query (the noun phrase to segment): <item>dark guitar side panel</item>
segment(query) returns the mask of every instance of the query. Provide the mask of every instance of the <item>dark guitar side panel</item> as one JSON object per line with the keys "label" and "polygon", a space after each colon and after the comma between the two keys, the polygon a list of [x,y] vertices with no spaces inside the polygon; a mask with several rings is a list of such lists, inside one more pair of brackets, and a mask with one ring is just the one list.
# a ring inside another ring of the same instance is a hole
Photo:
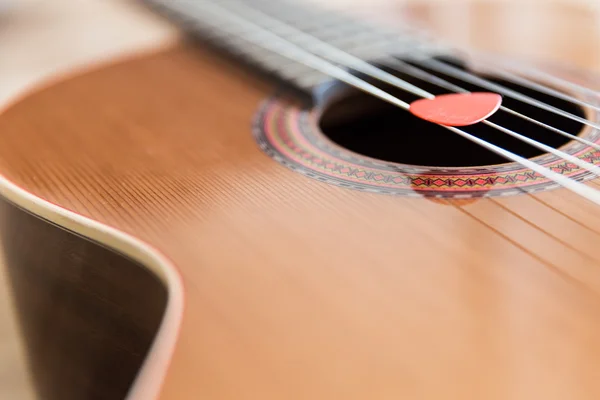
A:
{"label": "dark guitar side panel", "polygon": [[28,213],[0,199],[0,241],[4,247],[5,261],[23,336],[36,389],[41,399],[55,400],[84,399],[121,399],[125,397],[148,351],[157,330],[166,306],[167,290],[152,273],[129,259],[86,239],[64,230]]}

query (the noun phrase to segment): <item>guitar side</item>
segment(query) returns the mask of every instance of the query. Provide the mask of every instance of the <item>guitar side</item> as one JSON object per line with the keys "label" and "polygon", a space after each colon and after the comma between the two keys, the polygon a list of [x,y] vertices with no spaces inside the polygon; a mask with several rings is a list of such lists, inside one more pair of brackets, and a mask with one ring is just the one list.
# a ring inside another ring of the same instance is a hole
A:
{"label": "guitar side", "polygon": [[[3,182],[2,192],[11,191],[9,196],[21,206],[5,199],[0,202],[0,235],[4,249],[4,259],[18,312],[20,331],[28,352],[28,362],[37,395],[43,399],[125,398],[145,361],[166,365],[178,326],[180,311],[177,272],[171,272],[169,263],[151,249],[113,230],[19,194]],[[39,206],[41,215],[32,214],[33,203]],[[152,390],[153,382],[147,382],[143,391]],[[158,376],[148,377],[157,384],[160,380],[161,371]],[[90,237],[97,237],[102,243],[93,241]]]}

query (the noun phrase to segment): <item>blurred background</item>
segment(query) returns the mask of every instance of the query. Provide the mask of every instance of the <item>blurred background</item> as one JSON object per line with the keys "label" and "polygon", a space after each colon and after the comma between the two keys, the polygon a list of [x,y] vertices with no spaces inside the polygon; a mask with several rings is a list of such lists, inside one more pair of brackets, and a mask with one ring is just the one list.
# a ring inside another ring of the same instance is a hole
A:
{"label": "blurred background", "polygon": [[[69,74],[78,69],[132,55],[170,46],[178,40],[177,29],[149,12],[135,0],[0,0],[0,107],[5,108],[9,103],[41,82]],[[365,18],[378,19],[385,23],[398,23],[398,17],[403,16],[427,28],[449,42],[462,46],[479,48],[517,57],[547,60],[600,73],[600,0],[594,0],[316,0],[311,0],[326,7],[341,8]],[[0,399],[22,400],[35,398],[28,379],[17,326],[12,313],[9,292],[0,262]]]}

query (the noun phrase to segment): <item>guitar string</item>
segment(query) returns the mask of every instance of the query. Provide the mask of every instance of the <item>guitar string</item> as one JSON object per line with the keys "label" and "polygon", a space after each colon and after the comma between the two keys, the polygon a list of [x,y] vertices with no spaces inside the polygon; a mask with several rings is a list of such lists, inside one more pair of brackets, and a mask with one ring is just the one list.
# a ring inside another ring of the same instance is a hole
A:
{"label": "guitar string", "polygon": [[[541,69],[513,61],[509,62],[496,56],[487,55],[487,53],[470,51],[463,53],[468,54],[472,54],[476,56],[475,59],[478,63],[489,66],[494,66],[503,65],[503,69],[507,71],[517,71],[523,75],[534,76],[539,79],[544,80],[555,86],[579,92],[588,96],[596,97],[596,98],[600,97],[600,92],[580,85],[570,80],[564,79],[553,75],[541,70]],[[527,81],[534,82],[531,78]]]}
{"label": "guitar string", "polygon": [[[600,110],[600,107],[588,102],[585,102],[555,90],[536,83],[532,81],[507,72],[503,72],[498,68],[494,68],[499,74],[503,74],[511,79],[520,83],[524,86],[548,94],[553,95],[566,101],[571,101],[577,104]],[[397,59],[382,62],[386,65],[391,67],[394,62],[403,63],[402,71],[416,77],[423,77],[422,73],[428,75],[426,80],[436,80],[437,85],[451,91],[469,93],[466,89],[457,86],[423,70],[421,70]],[[500,109],[506,112],[552,131],[556,133],[574,140],[596,149],[600,150],[600,145],[597,144],[549,125],[503,106]],[[599,93],[553,76],[548,74],[543,74],[550,79],[554,78],[557,84],[581,91],[587,94],[598,95]],[[421,74],[417,76],[416,71],[419,71]],[[439,83],[444,81],[444,85]],[[536,68],[532,71],[538,71]],[[287,1],[282,2],[287,4]]]}
{"label": "guitar string", "polygon": [[598,111],[600,111],[600,106],[587,101],[582,100],[567,94],[533,81],[527,78],[521,77],[513,73],[491,65],[485,64],[489,70],[495,73],[495,74],[508,80],[519,84],[524,87],[543,93],[547,94],[552,96],[583,107],[588,107]]}
{"label": "guitar string", "polygon": [[[569,101],[576,103],[580,105],[584,105],[592,108],[600,110],[598,106],[588,102],[584,102],[579,99],[572,97],[560,92],[558,92],[548,87],[539,85],[535,87],[539,87],[540,91],[552,94],[556,93],[558,97],[564,100]],[[276,4],[277,6],[288,7],[288,12],[292,6],[293,7],[294,17],[291,21],[301,21],[307,17],[303,14],[299,16],[296,14],[302,13],[306,9],[297,7],[297,4],[294,4],[288,0],[282,0]],[[528,120],[546,128],[552,130],[556,132],[564,135],[565,132],[561,132],[556,128],[533,119],[525,116],[521,114],[520,117]],[[251,11],[257,12],[253,9],[249,8],[243,3],[238,2],[229,0],[225,0],[220,3],[222,4],[235,2],[238,9],[241,8],[245,8],[246,12]],[[524,78],[519,78],[524,87],[528,85],[533,86],[537,85],[535,82],[528,80],[524,80]],[[349,21],[355,22],[348,18],[344,18],[340,16],[338,19],[337,16],[334,20],[340,19],[345,21],[349,24]],[[272,2],[267,2],[270,11],[274,8]],[[590,121],[583,119],[577,122],[588,124]],[[517,113],[511,110],[505,109],[505,111],[510,112],[514,115],[518,115]],[[329,14],[339,16],[341,13],[333,13]],[[268,16],[262,11],[263,16]],[[449,46],[443,45],[442,46],[450,48]],[[572,83],[566,82],[568,84],[575,85]],[[278,19],[274,21],[282,22]],[[538,101],[533,99],[529,99],[532,101]],[[577,87],[585,90],[585,88]],[[254,1],[253,6],[256,5]],[[367,26],[366,24],[363,28]],[[288,23],[289,26],[289,20]]]}
{"label": "guitar string", "polygon": [[[385,60],[382,64],[398,72],[402,72],[406,74],[422,80],[430,82],[438,86],[451,92],[464,93],[471,93],[470,91],[424,70],[413,66],[399,59]],[[600,145],[585,139],[579,136],[571,134],[565,131],[545,123],[513,110],[505,106],[501,106],[500,110],[511,114],[532,123],[545,128],[570,139],[574,140],[593,148],[600,150]]]}
{"label": "guitar string", "polygon": [[[485,121],[486,124],[504,132],[531,145],[547,152],[552,153],[596,174],[600,171],[596,166],[564,153],[538,142],[530,139],[491,122]],[[534,82],[509,73],[505,73],[509,80],[513,77],[525,87],[529,87],[535,90],[552,95],[567,101],[570,101],[576,104],[598,109],[598,107],[592,104],[564,94],[550,88],[547,88]],[[569,133],[525,115],[512,110],[504,106],[500,106],[502,110],[523,119],[559,134],[587,145],[596,149],[600,149],[600,146],[592,142]],[[468,91],[451,83],[410,65],[403,63],[405,73],[409,67],[422,73],[428,75],[429,79],[435,80],[438,86],[457,92],[470,93]],[[300,34],[306,38],[308,35],[302,31],[293,33]],[[254,10],[246,8],[246,12],[254,12]],[[329,47],[329,51],[338,49]],[[276,18],[273,22],[280,23]],[[260,17],[265,17],[265,15],[257,15]],[[502,72],[496,68],[499,74]],[[254,14],[265,14],[260,12]],[[390,62],[386,63],[389,67]],[[401,62],[399,59],[395,61]],[[416,76],[413,72],[412,76]]]}
{"label": "guitar string", "polygon": [[[338,58],[340,63],[400,88],[411,91],[414,94],[427,98],[431,98],[435,97],[432,93],[427,93],[414,85],[410,85],[406,82],[362,60],[327,43],[320,40],[312,35],[284,23],[260,11],[257,11],[242,4],[236,1],[236,9],[244,9],[244,12],[266,20],[287,32],[305,40],[310,41],[314,49],[325,51],[327,56],[331,57],[331,54]],[[520,117],[536,123],[541,126],[572,138],[577,137],[568,133],[524,115],[516,112],[505,107],[504,110]]]}
{"label": "guitar string", "polygon": [[[317,52],[320,56],[334,61],[392,85],[421,97],[432,99],[437,96],[403,80],[361,59],[318,39],[312,35],[291,26],[260,11],[255,10],[237,1],[233,3],[237,12],[242,12],[253,20],[262,20],[261,28],[268,29],[272,32],[287,35],[294,35],[296,40],[300,40],[310,46],[311,52]],[[557,156],[574,164],[600,177],[600,167],[544,144],[514,131],[485,119],[482,123],[543,151]],[[227,6],[223,8],[230,10]],[[226,1],[222,3],[232,3]]]}
{"label": "guitar string", "polygon": [[[486,62],[485,58],[489,58],[481,53],[481,57],[484,59],[484,63],[500,75],[503,75],[525,87],[547,94],[552,95],[563,100],[582,106],[589,107],[600,112],[600,106],[595,104],[556,90],[548,86],[542,85],[530,79],[524,77],[520,77],[505,68],[499,68],[496,62]],[[572,90],[579,91],[597,97],[600,93],[581,86],[569,81],[555,77],[538,69],[529,67],[529,72],[540,75],[560,86],[566,86]],[[295,11],[302,9],[296,6],[298,5],[288,0],[280,0],[279,4],[285,4],[289,7],[293,7]],[[452,49],[452,47],[438,40],[437,44],[443,48]],[[471,51],[460,51],[467,54],[474,53]],[[404,36],[400,36],[396,39],[404,40]],[[244,3],[244,7],[248,10],[254,10],[249,8]],[[530,101],[539,101],[530,97]],[[231,0],[226,0],[222,3],[231,2]],[[577,121],[583,123],[588,120]],[[238,0],[235,4],[241,4]],[[600,126],[593,126],[599,129]],[[393,30],[398,32],[398,28]],[[266,15],[265,11],[261,13]]]}
{"label": "guitar string", "polygon": [[[214,20],[209,18],[205,22],[218,29],[228,29],[248,42],[280,54],[292,60],[302,63],[331,77],[335,78],[363,91],[408,111],[411,105],[359,78],[340,67],[308,51],[264,28],[214,3],[198,0],[195,5],[204,5],[203,11],[212,14]],[[600,191],[592,188],[561,174],[555,172],[545,167],[455,127],[443,126],[442,127],[507,159],[520,164],[529,169],[568,189],[594,203],[600,206]],[[245,28],[240,31],[240,26]]]}
{"label": "guitar string", "polygon": [[447,63],[429,58],[415,57],[410,60],[424,67],[435,71],[479,86],[522,102],[544,110],[564,117],[596,129],[600,129],[600,124],[593,122],[537,100],[533,98],[498,84],[493,83],[488,80],[479,77],[471,73],[463,71]]}
{"label": "guitar string", "polygon": [[[436,97],[430,93],[378,68],[361,59],[350,54],[288,24],[236,1],[235,4],[236,13],[242,10],[247,15],[254,20],[262,20],[261,28],[268,30],[279,35],[284,34],[294,36],[295,42],[292,42],[288,37],[286,40],[297,45],[301,42],[310,42],[310,52],[325,53],[321,57],[331,59],[333,55],[334,60],[330,60],[354,69],[421,97],[432,99]],[[222,1],[220,5],[231,3],[227,1]],[[222,7],[231,12],[231,9],[227,7]]]}
{"label": "guitar string", "polygon": [[[423,90],[384,71],[365,61],[319,39],[313,35],[296,28],[261,11],[256,10],[239,1],[223,1],[219,4],[225,5],[229,11],[233,12],[227,5],[235,5],[235,13],[241,11],[255,20],[267,21],[267,25],[263,24],[261,26],[274,32],[292,35],[298,44],[298,39],[310,43],[312,52],[317,52],[323,57],[344,65],[382,81],[422,97],[432,99],[434,95]],[[589,126],[600,129],[600,125],[552,106],[499,85],[495,84],[473,75],[470,81],[483,87],[538,107]],[[436,62],[436,67],[446,69],[444,64],[428,58],[426,61],[416,57],[417,62]],[[458,78],[468,82],[464,77],[472,74],[464,72]],[[486,83],[485,87],[481,82]]]}

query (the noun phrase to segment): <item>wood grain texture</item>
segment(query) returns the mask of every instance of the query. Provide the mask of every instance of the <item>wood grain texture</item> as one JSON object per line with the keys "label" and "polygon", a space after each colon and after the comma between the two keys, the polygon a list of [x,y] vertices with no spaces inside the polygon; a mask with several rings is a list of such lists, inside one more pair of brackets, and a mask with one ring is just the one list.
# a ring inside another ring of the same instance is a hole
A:
{"label": "wood grain texture", "polygon": [[[18,0],[9,2],[9,8],[0,10],[0,106],[4,107],[6,103],[21,95],[26,90],[45,80],[86,65],[132,53],[137,53],[160,47],[174,40],[177,35],[176,29],[135,3],[127,1],[106,1],[82,0],[74,2],[67,0]],[[4,257],[0,257],[0,325],[0,399],[27,400],[36,399],[25,361],[23,339],[17,325],[8,280],[3,262]]]}
{"label": "wood grain texture", "polygon": [[186,308],[180,338],[162,394],[163,399],[306,399],[310,398],[515,399],[597,399],[600,395],[598,372],[600,320],[600,281],[598,277],[600,221],[596,208],[574,195],[561,190],[530,196],[483,200],[468,204],[387,197],[341,189],[312,181],[282,167],[260,152],[249,134],[250,121],[260,100],[274,89],[204,50],[183,44],[173,50],[85,74],[39,92],[17,103],[0,117],[0,170],[7,178],[39,197],[132,234],[162,251],[178,266],[184,280]]}

